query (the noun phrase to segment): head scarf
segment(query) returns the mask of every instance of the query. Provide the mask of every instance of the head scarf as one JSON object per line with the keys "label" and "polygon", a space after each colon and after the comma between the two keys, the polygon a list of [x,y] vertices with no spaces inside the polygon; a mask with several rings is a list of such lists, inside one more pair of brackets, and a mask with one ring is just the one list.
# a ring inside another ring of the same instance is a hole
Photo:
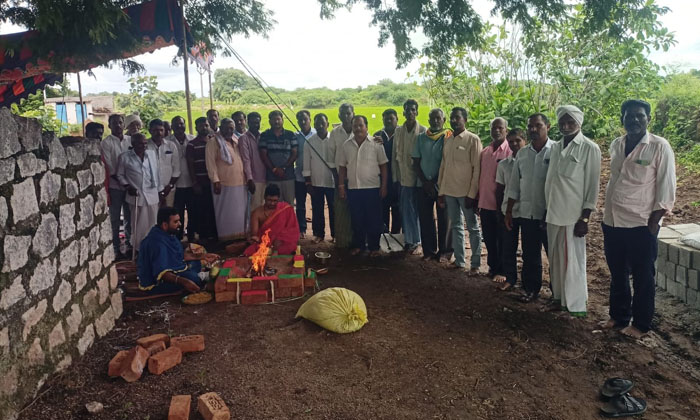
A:
{"label": "head scarf", "polygon": [[134,122],[138,122],[143,126],[142,120],[140,119],[139,115],[135,114],[130,114],[132,115],[128,115],[125,119],[124,126],[128,128],[130,124],[132,124]]}
{"label": "head scarf", "polygon": [[573,105],[564,105],[557,108],[556,112],[558,121],[562,117],[567,114],[577,122],[580,127],[582,126],[584,120],[584,116],[582,111],[577,107]]}
{"label": "head scarf", "polygon": [[432,132],[430,128],[428,128],[426,132],[426,136],[432,140],[435,141],[439,140],[441,138],[446,137],[450,137],[452,134],[452,130],[444,128],[436,132]]}

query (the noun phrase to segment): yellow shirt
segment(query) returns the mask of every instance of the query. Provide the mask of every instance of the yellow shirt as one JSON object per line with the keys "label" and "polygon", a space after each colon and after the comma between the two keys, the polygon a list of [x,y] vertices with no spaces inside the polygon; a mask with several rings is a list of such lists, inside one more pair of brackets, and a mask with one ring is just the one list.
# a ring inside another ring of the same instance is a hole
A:
{"label": "yellow shirt", "polygon": [[483,147],[481,141],[477,135],[465,130],[455,136],[454,134],[446,139],[443,149],[443,157],[439,173],[438,183],[440,195],[446,195],[454,197],[463,197],[476,198],[478,192],[478,188],[480,171],[480,157]]}

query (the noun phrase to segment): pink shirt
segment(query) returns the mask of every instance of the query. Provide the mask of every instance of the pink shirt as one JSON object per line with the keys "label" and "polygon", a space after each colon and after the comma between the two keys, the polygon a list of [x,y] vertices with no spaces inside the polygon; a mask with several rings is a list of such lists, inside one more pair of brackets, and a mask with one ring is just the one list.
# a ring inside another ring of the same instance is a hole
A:
{"label": "pink shirt", "polygon": [[243,164],[245,176],[247,181],[252,179],[255,183],[266,183],[266,170],[259,153],[258,144],[260,133],[256,136],[251,131],[246,131],[239,139],[240,153]]}
{"label": "pink shirt", "polygon": [[487,210],[498,210],[496,196],[496,175],[498,164],[497,163],[513,155],[507,141],[503,141],[499,147],[494,149],[493,145],[489,145],[482,150],[480,157],[481,170],[479,180],[479,189],[478,194],[479,196],[478,207]]}
{"label": "pink shirt", "polygon": [[609,149],[611,159],[610,179],[606,190],[604,216],[603,222],[609,226],[627,228],[646,226],[651,213],[656,210],[664,209],[668,213],[672,210],[675,200],[676,179],[675,172],[675,161],[673,151],[667,140],[648,132],[640,141],[628,156],[625,156],[625,148],[626,136],[615,139]]}

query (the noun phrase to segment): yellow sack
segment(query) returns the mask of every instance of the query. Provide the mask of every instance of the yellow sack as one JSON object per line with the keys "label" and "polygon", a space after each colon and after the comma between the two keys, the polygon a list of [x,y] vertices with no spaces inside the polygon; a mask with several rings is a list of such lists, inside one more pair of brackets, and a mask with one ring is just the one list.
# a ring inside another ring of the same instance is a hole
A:
{"label": "yellow sack", "polygon": [[317,293],[302,305],[297,312],[296,317],[302,317],[330,331],[338,333],[348,333],[357,331],[361,328],[368,322],[367,315],[367,310],[363,299],[356,293],[350,290],[343,288],[328,288]]}

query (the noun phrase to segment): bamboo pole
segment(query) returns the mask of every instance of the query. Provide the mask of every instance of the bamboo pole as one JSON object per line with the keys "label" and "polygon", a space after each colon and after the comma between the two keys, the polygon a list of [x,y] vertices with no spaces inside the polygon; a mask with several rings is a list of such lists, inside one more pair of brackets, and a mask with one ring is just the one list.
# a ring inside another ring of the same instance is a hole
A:
{"label": "bamboo pole", "polygon": [[183,39],[183,53],[184,65],[185,87],[186,100],[188,123],[188,128],[189,134],[193,134],[192,119],[192,115],[190,98],[189,75],[187,47],[185,19],[184,8],[184,0],[179,3],[181,3],[181,7]]}
{"label": "bamboo pole", "polygon": [[209,87],[210,106],[210,110],[214,108],[213,101],[213,93],[212,86],[211,73],[211,69],[209,68],[206,70],[208,71]]}
{"label": "bamboo pole", "polygon": [[[83,100],[82,92],[80,75],[78,71],[77,73],[77,77],[79,92],[79,99],[80,103],[79,103],[82,120],[81,127],[82,125],[82,136],[85,137],[85,122],[86,118]],[[66,111],[66,116],[67,114],[67,109]]]}

